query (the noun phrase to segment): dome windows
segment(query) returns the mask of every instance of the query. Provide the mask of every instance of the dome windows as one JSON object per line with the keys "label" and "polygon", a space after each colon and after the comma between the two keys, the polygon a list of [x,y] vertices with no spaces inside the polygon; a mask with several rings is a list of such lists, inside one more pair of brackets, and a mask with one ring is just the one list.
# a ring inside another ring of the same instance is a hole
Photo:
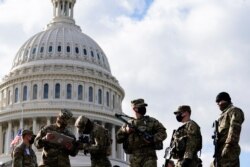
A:
{"label": "dome windows", "polygon": [[89,102],[93,102],[93,87],[90,86],[89,89],[89,93],[88,91],[89,95],[88,98]]}
{"label": "dome windows", "polygon": [[50,45],[48,50],[50,54],[51,53],[53,49],[52,45],[51,47]]}
{"label": "dome windows", "polygon": [[94,57],[94,53],[91,49],[91,56]]}
{"label": "dome windows", "polygon": [[43,45],[40,49],[40,53],[43,53],[44,52],[44,48]]}
{"label": "dome windows", "polygon": [[71,99],[72,97],[72,85],[71,84],[67,84],[67,99]]}
{"label": "dome windows", "polygon": [[34,86],[33,84],[33,100],[37,99],[38,87],[36,83]]}
{"label": "dome windows", "polygon": [[84,86],[80,85],[78,87],[78,100],[82,100],[83,98],[83,87]]}
{"label": "dome windows", "polygon": [[83,50],[84,55],[87,55],[87,51],[85,47]]}
{"label": "dome windows", "polygon": [[79,54],[79,48],[77,47],[75,47],[75,50],[76,54]]}
{"label": "dome windows", "polygon": [[23,89],[23,101],[27,101],[28,92],[27,87],[28,86],[24,86]]}
{"label": "dome windows", "polygon": [[70,54],[70,46],[67,46],[66,50],[68,54],[69,52]]}
{"label": "dome windows", "polygon": [[19,99],[19,93],[18,88],[15,88],[15,97],[14,102],[17,103]]}
{"label": "dome windows", "polygon": [[55,86],[55,98],[58,99],[60,98],[60,84],[58,82]]}
{"label": "dome windows", "polygon": [[37,53],[36,52],[36,48],[33,48],[32,53],[33,54]]}
{"label": "dome windows", "polygon": [[58,45],[57,50],[59,52],[61,52],[62,48],[61,45]]}
{"label": "dome windows", "polygon": [[43,97],[44,99],[48,99],[49,91],[49,86],[46,82],[46,84],[44,84],[44,89],[43,94],[44,92]]}
{"label": "dome windows", "polygon": [[102,104],[102,90],[100,88],[98,91],[98,104]]}

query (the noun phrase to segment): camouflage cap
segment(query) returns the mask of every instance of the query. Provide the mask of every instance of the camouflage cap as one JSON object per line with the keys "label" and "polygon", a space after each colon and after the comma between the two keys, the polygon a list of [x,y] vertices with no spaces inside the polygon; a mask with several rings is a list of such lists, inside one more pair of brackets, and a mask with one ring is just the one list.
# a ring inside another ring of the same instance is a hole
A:
{"label": "camouflage cap", "polygon": [[71,111],[66,109],[62,109],[59,114],[59,117],[63,119],[64,120],[68,120],[72,118],[73,116],[72,112]]}
{"label": "camouflage cap", "polygon": [[132,100],[131,103],[133,107],[145,107],[149,105],[145,103],[144,104],[144,99],[140,98],[138,99]]}
{"label": "camouflage cap", "polygon": [[187,112],[191,113],[191,107],[187,105],[182,105],[178,107],[177,111],[174,112],[174,114],[176,114],[182,112],[189,111]]}
{"label": "camouflage cap", "polygon": [[22,136],[24,136],[28,134],[33,135],[34,135],[33,132],[33,131],[26,129],[25,128],[22,132]]}
{"label": "camouflage cap", "polygon": [[86,125],[89,120],[87,117],[83,116],[79,116],[76,121],[75,124],[75,125],[77,128],[84,129]]}

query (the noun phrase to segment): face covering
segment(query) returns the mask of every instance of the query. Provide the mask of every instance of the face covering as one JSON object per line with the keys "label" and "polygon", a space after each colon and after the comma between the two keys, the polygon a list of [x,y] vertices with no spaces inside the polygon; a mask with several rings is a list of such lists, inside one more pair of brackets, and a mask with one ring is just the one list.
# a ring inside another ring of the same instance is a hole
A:
{"label": "face covering", "polygon": [[183,118],[182,115],[182,113],[180,113],[176,115],[176,118],[178,122],[181,122]]}

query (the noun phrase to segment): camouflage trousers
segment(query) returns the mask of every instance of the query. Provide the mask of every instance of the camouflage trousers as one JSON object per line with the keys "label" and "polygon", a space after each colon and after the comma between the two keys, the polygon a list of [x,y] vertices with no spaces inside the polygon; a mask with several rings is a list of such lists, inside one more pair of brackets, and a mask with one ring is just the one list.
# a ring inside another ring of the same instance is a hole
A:
{"label": "camouflage trousers", "polygon": [[157,159],[156,155],[150,155],[145,154],[141,155],[131,155],[130,158],[130,167],[157,167]]}
{"label": "camouflage trousers", "polygon": [[[229,152],[223,157],[218,157],[218,167],[240,167],[239,154],[240,156],[240,147],[238,146],[234,146],[236,147],[231,147]],[[212,162],[210,166],[211,167],[215,167],[214,162]],[[221,151],[219,155],[221,155]]]}
{"label": "camouflage trousers", "polygon": [[[196,157],[193,158],[191,164],[190,163],[189,167],[202,167],[202,163],[201,159],[196,156]],[[182,164],[184,159],[179,159],[176,164],[175,167],[182,167]]]}
{"label": "camouflage trousers", "polygon": [[96,157],[91,157],[91,167],[111,167],[111,163],[107,157],[98,157],[94,158]]}

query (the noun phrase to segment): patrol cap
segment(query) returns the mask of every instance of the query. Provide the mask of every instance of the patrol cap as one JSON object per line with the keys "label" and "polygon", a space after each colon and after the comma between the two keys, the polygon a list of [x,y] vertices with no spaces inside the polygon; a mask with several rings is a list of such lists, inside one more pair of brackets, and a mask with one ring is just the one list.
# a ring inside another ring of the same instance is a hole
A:
{"label": "patrol cap", "polygon": [[28,134],[30,135],[34,135],[33,132],[33,131],[26,129],[25,128],[22,132],[22,135],[23,137]]}
{"label": "patrol cap", "polygon": [[178,107],[177,111],[174,112],[174,114],[178,114],[177,113],[188,111],[191,115],[191,107],[187,105],[182,105]]}
{"label": "patrol cap", "polygon": [[144,100],[145,99],[140,98],[138,99],[132,100],[131,103],[133,107],[145,107],[149,105],[145,103]]}
{"label": "patrol cap", "polygon": [[223,100],[231,103],[231,99],[230,95],[226,92],[221,92],[217,95],[216,100],[217,103]]}
{"label": "patrol cap", "polygon": [[62,109],[59,114],[59,117],[66,121],[72,118],[73,116],[73,115],[71,111],[66,109]]}
{"label": "patrol cap", "polygon": [[75,124],[76,127],[80,129],[85,129],[85,127],[89,120],[87,117],[83,116],[79,116],[76,121]]}

